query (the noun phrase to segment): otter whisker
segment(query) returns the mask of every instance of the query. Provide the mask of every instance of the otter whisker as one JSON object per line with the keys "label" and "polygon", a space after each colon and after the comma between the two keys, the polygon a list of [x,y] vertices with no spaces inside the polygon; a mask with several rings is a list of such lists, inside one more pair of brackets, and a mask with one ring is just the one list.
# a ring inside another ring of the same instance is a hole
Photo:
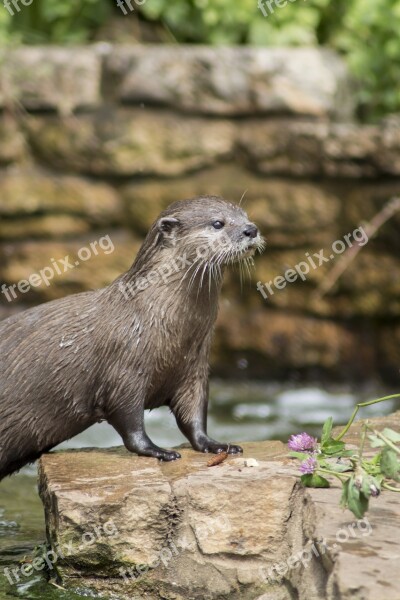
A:
{"label": "otter whisker", "polygon": [[257,244],[257,250],[260,254],[265,250],[267,243],[265,239],[263,238],[261,238],[259,242]]}
{"label": "otter whisker", "polygon": [[239,206],[241,206],[241,204],[248,190],[247,188],[243,193],[241,197],[239,202]]}
{"label": "otter whisker", "polygon": [[199,285],[197,291],[196,301],[198,299],[200,292],[203,286],[204,276],[206,272],[207,268],[209,264],[208,261],[206,261],[204,262],[203,271],[202,269]]}
{"label": "otter whisker", "polygon": [[243,258],[239,260],[239,261],[241,272],[241,290],[243,293],[243,289],[246,281],[246,271],[245,267],[247,267],[246,263],[245,258]]}
{"label": "otter whisker", "polygon": [[188,287],[187,296],[189,296],[191,291],[193,288],[198,274],[203,264],[204,263],[200,262],[195,271],[191,279],[190,284]]}
{"label": "otter whisker", "polygon": [[201,277],[200,283],[199,290],[203,287],[203,282],[205,273],[208,266],[208,261],[206,261],[204,265],[204,266]]}
{"label": "otter whisker", "polygon": [[249,278],[250,281],[251,279],[251,268],[255,267],[254,266],[254,262],[252,258],[253,257],[246,257],[244,260],[246,268]]}
{"label": "otter whisker", "polygon": [[249,276],[249,279],[251,279],[250,274],[248,269],[248,265],[245,257],[240,260],[242,267],[244,276],[244,280],[248,279],[247,278],[246,276]]}
{"label": "otter whisker", "polygon": [[[218,266],[215,262],[211,262],[211,270],[210,268],[211,279],[218,285],[221,283],[222,279],[220,269],[219,271]],[[210,286],[210,290],[211,292],[211,288]]]}
{"label": "otter whisker", "polygon": [[193,267],[201,260],[201,257],[198,257],[196,261],[195,259],[190,265],[185,272],[185,273],[182,279],[185,279],[188,274]]}
{"label": "otter whisker", "polygon": [[211,264],[212,264],[212,272],[215,281],[218,286],[222,283],[223,275],[221,267],[221,264],[223,260],[225,253],[221,253]]}
{"label": "otter whisker", "polygon": [[243,292],[243,278],[242,261],[238,259],[240,259],[240,255],[241,253],[237,251],[233,252],[230,257],[231,263],[229,264],[233,264],[235,268],[237,268],[239,274],[241,293]]}
{"label": "otter whisker", "polygon": [[225,255],[221,255],[219,259],[217,260],[216,264],[216,268],[218,272],[220,280],[221,282],[223,278],[222,264],[223,262],[223,256]]}
{"label": "otter whisker", "polygon": [[226,262],[226,257],[228,256],[229,252],[228,250],[224,250],[226,251],[222,251],[216,261],[217,267],[219,271],[222,280],[223,273],[222,275],[222,270],[221,268],[223,263]]}
{"label": "otter whisker", "polygon": [[214,265],[211,261],[208,272],[209,276],[209,296],[211,299],[211,289],[214,272]]}
{"label": "otter whisker", "polygon": [[[216,268],[219,275],[220,281],[222,282],[224,274],[224,269],[223,271],[224,262],[223,257],[222,255],[216,263]],[[226,254],[225,252],[224,255]]]}
{"label": "otter whisker", "polygon": [[196,279],[202,268],[204,269],[206,265],[205,261],[201,258],[199,258],[197,266],[191,278],[189,287],[188,292],[189,294],[196,280]]}
{"label": "otter whisker", "polygon": [[189,295],[197,275],[203,263],[203,261],[202,257],[199,257],[193,264],[193,266],[197,266],[197,267],[194,271],[188,285],[188,294],[186,295]]}

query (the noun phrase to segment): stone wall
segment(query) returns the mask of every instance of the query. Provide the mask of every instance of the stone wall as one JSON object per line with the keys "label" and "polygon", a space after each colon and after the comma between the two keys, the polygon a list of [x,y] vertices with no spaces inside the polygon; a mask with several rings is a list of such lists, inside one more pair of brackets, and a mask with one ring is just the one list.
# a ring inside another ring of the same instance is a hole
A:
{"label": "stone wall", "polygon": [[329,250],[335,240],[342,239],[380,211],[390,198],[400,192],[400,122],[394,117],[378,125],[357,125],[353,120],[352,84],[341,61],[331,52],[311,49],[266,49],[147,46],[118,46],[103,44],[81,48],[20,48],[0,57],[0,283],[15,284],[66,256],[76,257],[79,249],[108,234],[113,241],[115,252],[96,256],[56,277],[49,284],[27,289],[10,302],[0,293],[0,319],[21,308],[72,293],[105,285],[130,264],[147,229],[160,210],[173,201],[199,194],[219,194],[238,202],[245,191],[244,207],[260,226],[268,241],[267,251],[258,260],[252,283],[241,288],[235,271],[227,277],[213,357],[214,373],[236,375],[243,370],[252,376],[297,379],[323,377],[345,380],[370,377],[397,378],[400,364],[400,216],[393,217],[363,249],[329,293],[321,299],[315,294],[335,264],[331,262],[311,271],[305,282],[299,280],[265,299],[256,291],[256,281],[269,282],[322,248]]}

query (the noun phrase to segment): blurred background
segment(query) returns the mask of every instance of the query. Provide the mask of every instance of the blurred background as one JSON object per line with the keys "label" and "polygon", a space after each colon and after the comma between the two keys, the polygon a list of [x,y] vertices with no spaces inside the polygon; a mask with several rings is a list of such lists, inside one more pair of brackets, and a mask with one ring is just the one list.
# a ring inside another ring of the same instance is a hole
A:
{"label": "blurred background", "polygon": [[[0,12],[0,279],[0,318],[64,295],[105,286],[130,265],[147,230],[160,211],[173,201],[201,194],[218,194],[243,205],[267,239],[267,251],[257,259],[253,277],[242,285],[235,269],[226,278],[212,359],[213,394],[212,413],[217,429],[236,438],[285,437],[295,426],[319,424],[330,410],[343,420],[357,396],[366,397],[399,382],[400,352],[400,213],[395,211],[338,277],[336,271],[344,256],[338,256],[265,299],[256,288],[257,281],[269,282],[314,253],[332,254],[332,244],[380,215],[400,190],[400,89],[400,43],[396,32],[400,1],[388,0],[297,0],[245,0],[236,6],[226,0],[85,0],[5,0]],[[10,287],[69,256],[73,264],[80,249],[108,235],[116,250],[97,254],[44,283],[11,294]],[[291,392],[304,409],[286,413],[280,396]]]}
{"label": "blurred background", "polygon": [[[0,279],[0,318],[64,295],[105,286],[130,265],[147,230],[160,211],[173,201],[201,194],[218,194],[243,205],[267,239],[267,251],[257,259],[253,277],[242,284],[236,270],[227,275],[212,357],[213,419],[225,419],[223,431],[241,437],[245,421],[249,424],[248,437],[286,436],[299,419],[317,425],[329,410],[344,418],[342,403],[352,405],[354,392],[364,397],[399,382],[400,352],[400,212],[394,212],[340,274],[341,255],[265,298],[256,289],[257,282],[269,282],[322,248],[329,257],[334,242],[378,217],[400,190],[400,89],[400,43],[396,32],[400,0],[367,0],[245,0],[236,6],[226,0],[67,0],[4,0],[0,13]],[[97,254],[43,283],[12,293],[9,288],[69,256],[73,264],[80,249],[103,236],[109,236],[116,250]],[[280,395],[310,389],[301,402],[311,402],[311,409],[287,416]],[[338,393],[331,402],[325,394]]]}
{"label": "blurred background", "polygon": [[[162,208],[174,201],[201,194],[218,194],[243,205],[268,240],[264,255],[257,258],[252,280],[241,285],[237,270],[226,277],[212,360],[210,432],[213,436],[232,441],[280,438],[304,430],[317,434],[324,419],[332,414],[336,423],[345,422],[355,402],[398,391],[400,360],[400,216],[395,211],[338,277],[336,271],[340,256],[264,299],[255,284],[269,282],[322,248],[329,256],[333,243],[379,216],[400,190],[400,41],[398,34],[400,0],[243,0],[239,3],[221,0],[0,0],[0,289],[7,289],[69,255],[74,263],[78,250],[108,234],[116,249],[111,253],[101,252],[50,281],[10,297],[0,292],[0,318],[64,295],[105,286],[130,265],[147,230]],[[34,467],[2,485],[4,511],[2,556],[5,562],[40,538],[43,522],[34,491]],[[147,417],[148,431],[157,443],[168,446],[184,442],[167,411],[159,410]],[[102,423],[62,447],[120,445],[119,438],[108,425]],[[18,597],[56,598],[36,583],[18,591]],[[391,404],[377,408],[380,413],[397,408]]]}

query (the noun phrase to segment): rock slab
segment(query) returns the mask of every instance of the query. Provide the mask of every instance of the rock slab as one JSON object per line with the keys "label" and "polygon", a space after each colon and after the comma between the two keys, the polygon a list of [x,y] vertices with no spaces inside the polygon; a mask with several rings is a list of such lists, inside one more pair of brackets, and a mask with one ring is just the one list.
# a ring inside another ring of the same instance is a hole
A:
{"label": "rock slab", "polygon": [[110,52],[106,62],[106,73],[111,80],[118,82],[115,88],[117,99],[129,103],[145,102],[172,106],[185,111],[226,115],[237,115],[271,113],[286,113],[294,115],[307,115],[318,118],[333,116],[345,119],[351,117],[354,112],[351,81],[343,61],[331,51],[312,48],[262,48],[182,46],[116,46]]}
{"label": "rock slab", "polygon": [[101,43],[80,47],[61,47],[55,46],[18,48],[0,52],[0,107],[6,106],[12,101],[19,100],[27,110],[54,110],[65,116],[83,108],[91,108],[102,102],[102,82],[106,82],[106,94],[121,102],[131,104],[149,103],[173,107],[182,111],[221,115],[274,114],[283,112],[292,115],[305,115],[318,118],[338,117],[348,120],[354,113],[353,86],[344,61],[331,50],[312,48],[251,48],[237,47],[215,48],[202,46],[134,45],[115,45]]}
{"label": "rock slab", "polygon": [[[50,453],[42,457],[40,465],[40,492],[45,508],[48,539],[53,551],[58,554],[57,571],[64,585],[72,588],[91,589],[109,599],[232,600],[370,600],[377,598],[400,599],[400,581],[393,575],[400,556],[399,505],[396,494],[386,492],[376,500],[364,520],[356,520],[351,513],[339,508],[340,491],[334,484],[330,490],[306,490],[299,485],[295,464],[288,458],[285,446],[279,442],[244,443],[244,457],[229,457],[223,464],[207,467],[208,457],[184,447],[182,460],[175,463],[160,463],[153,459],[133,456],[121,448]],[[375,422],[377,427],[399,427],[400,412]],[[359,434],[359,425],[352,428],[349,442],[355,442]],[[247,466],[249,457],[257,460],[255,466]]]}

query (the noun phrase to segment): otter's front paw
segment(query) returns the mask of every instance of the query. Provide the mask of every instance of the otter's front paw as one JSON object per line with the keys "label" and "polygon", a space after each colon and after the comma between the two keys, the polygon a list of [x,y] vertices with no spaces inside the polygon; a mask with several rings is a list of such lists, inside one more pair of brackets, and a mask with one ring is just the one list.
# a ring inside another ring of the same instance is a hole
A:
{"label": "otter's front paw", "polygon": [[153,455],[157,458],[162,461],[173,461],[181,458],[181,454],[177,452],[173,451],[161,450],[162,451],[158,451]]}
{"label": "otter's front paw", "polygon": [[140,456],[144,456],[149,457],[156,458],[162,461],[171,461],[176,460],[181,458],[181,456],[178,452],[174,451],[169,451],[161,448],[155,447],[153,448],[149,448],[137,450],[137,454]]}
{"label": "otter's front paw", "polygon": [[238,454],[243,452],[243,450],[240,446],[216,442],[212,442],[206,444],[201,450],[202,452],[209,453],[219,454],[223,452],[227,452],[229,454]]}

